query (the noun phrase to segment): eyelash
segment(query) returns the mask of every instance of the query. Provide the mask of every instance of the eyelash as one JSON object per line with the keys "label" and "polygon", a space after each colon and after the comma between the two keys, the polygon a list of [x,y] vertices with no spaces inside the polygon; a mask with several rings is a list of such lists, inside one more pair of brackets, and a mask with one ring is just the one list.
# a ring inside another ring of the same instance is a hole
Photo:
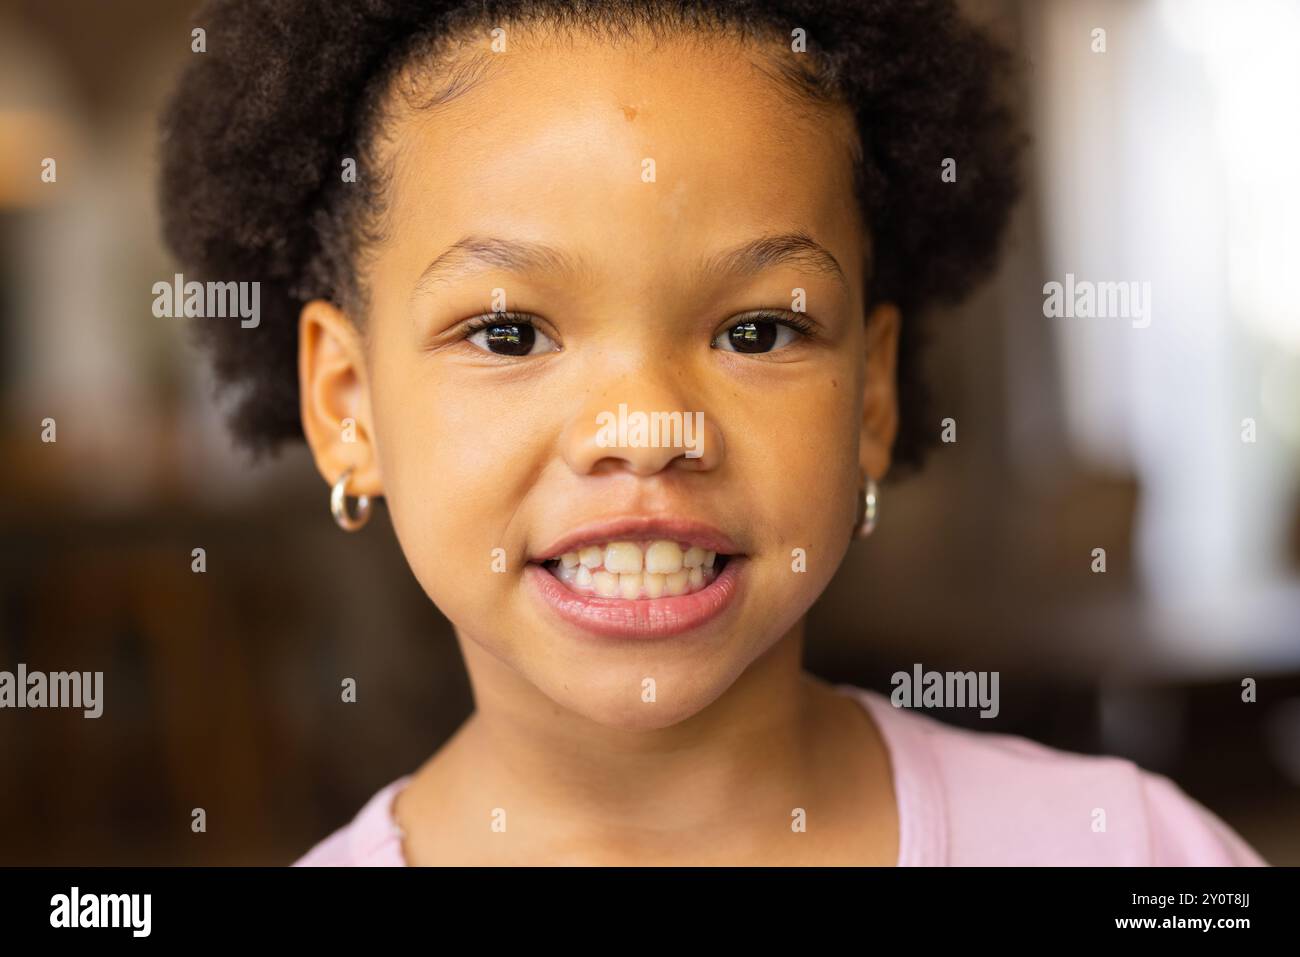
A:
{"label": "eyelash", "polygon": [[797,313],[780,313],[760,310],[760,311],[743,316],[740,321],[726,327],[723,332],[746,322],[770,322],[789,327],[808,339],[817,339],[818,327],[814,322]]}
{"label": "eyelash", "polygon": [[[806,339],[813,340],[818,338],[818,325],[798,313],[783,313],[768,311],[759,311],[744,316],[738,321],[724,328],[718,336],[739,325],[749,322],[769,322],[789,327]],[[505,311],[486,314],[468,320],[465,325],[462,339],[467,340],[478,331],[500,325],[535,325],[535,317],[528,314]],[[512,358],[488,352],[487,355],[497,355],[502,359]]]}
{"label": "eyelash", "polygon": [[464,338],[468,338],[476,332],[490,327],[504,325],[535,325],[535,317],[527,314],[503,311],[483,315],[467,320],[464,329]]}

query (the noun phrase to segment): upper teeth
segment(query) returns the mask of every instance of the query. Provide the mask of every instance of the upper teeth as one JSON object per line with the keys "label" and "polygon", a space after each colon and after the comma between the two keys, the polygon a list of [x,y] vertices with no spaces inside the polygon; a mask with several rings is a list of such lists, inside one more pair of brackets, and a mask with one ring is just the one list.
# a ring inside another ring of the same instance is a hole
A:
{"label": "upper teeth", "polygon": [[684,545],[668,539],[647,542],[623,541],[588,546],[560,555],[556,576],[572,588],[608,597],[620,596],[627,599],[682,595],[703,588],[712,580],[716,553],[696,546]]}
{"label": "upper teeth", "polygon": [[713,567],[717,552],[704,550],[698,546],[682,545],[670,540],[656,540],[649,542],[621,541],[611,542],[603,546],[593,545],[562,554],[560,560],[564,568],[573,568],[579,564],[590,570],[602,567],[610,573],[635,573],[643,571],[656,574],[672,574],[684,568]]}

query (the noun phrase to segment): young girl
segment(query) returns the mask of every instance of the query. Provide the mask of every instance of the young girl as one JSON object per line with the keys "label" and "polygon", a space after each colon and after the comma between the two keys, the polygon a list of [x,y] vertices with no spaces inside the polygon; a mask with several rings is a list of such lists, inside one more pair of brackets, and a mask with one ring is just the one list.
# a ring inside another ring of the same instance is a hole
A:
{"label": "young girl", "polygon": [[455,627],[477,707],[451,739],[419,768],[382,788],[349,824],[314,847],[298,864],[1262,864],[1238,836],[1169,781],[1123,760],[1065,753],[1015,737],[957,730],[855,686],[827,684],[801,670],[805,614],[830,580],[853,537],[871,531],[879,484],[892,464],[915,465],[933,431],[918,378],[918,318],[936,301],[956,299],[989,269],[1015,190],[1016,135],[997,94],[1004,59],[945,2],[443,2],[387,0],[335,4],[217,0],[197,18],[207,35],[164,118],[163,203],[166,235],[190,279],[260,282],[261,324],[203,323],[219,374],[242,393],[233,428],[256,451],[306,437],[342,528],[358,529],[381,494],[413,574]]}

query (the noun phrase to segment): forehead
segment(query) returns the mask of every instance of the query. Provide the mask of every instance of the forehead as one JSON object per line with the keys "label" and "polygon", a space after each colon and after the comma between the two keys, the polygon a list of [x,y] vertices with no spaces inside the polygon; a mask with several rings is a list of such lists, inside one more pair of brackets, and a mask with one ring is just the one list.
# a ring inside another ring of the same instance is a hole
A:
{"label": "forehead", "polygon": [[[647,267],[675,268],[674,260],[707,258],[713,250],[766,234],[801,230],[840,255],[847,272],[862,261],[864,239],[852,197],[851,147],[857,137],[851,113],[846,106],[815,104],[797,96],[777,74],[780,57],[796,57],[776,40],[768,47],[726,36],[604,38],[579,34],[557,35],[540,28],[513,28],[507,32],[507,52],[492,52],[486,33],[422,76],[419,63],[397,81],[409,95],[391,94],[381,156],[389,170],[386,237],[391,245],[409,245],[416,259],[445,249],[466,235],[508,235],[514,239],[563,245],[595,271],[617,256],[626,271],[630,254]],[[451,94],[429,107],[429,89]]]}

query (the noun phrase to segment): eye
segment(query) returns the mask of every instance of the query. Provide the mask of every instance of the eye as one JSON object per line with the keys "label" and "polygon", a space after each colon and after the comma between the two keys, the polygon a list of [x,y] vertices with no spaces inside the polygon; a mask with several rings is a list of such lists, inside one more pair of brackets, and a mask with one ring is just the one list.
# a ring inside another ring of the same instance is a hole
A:
{"label": "eye", "polygon": [[720,333],[712,342],[712,348],[748,354],[760,354],[775,351],[787,346],[802,336],[810,335],[811,325],[808,321],[797,316],[780,316],[763,314],[747,317]]}
{"label": "eye", "polygon": [[471,321],[466,339],[477,348],[490,354],[507,357],[524,357],[558,350],[556,343],[537,328],[530,319],[503,312],[479,318]]}

